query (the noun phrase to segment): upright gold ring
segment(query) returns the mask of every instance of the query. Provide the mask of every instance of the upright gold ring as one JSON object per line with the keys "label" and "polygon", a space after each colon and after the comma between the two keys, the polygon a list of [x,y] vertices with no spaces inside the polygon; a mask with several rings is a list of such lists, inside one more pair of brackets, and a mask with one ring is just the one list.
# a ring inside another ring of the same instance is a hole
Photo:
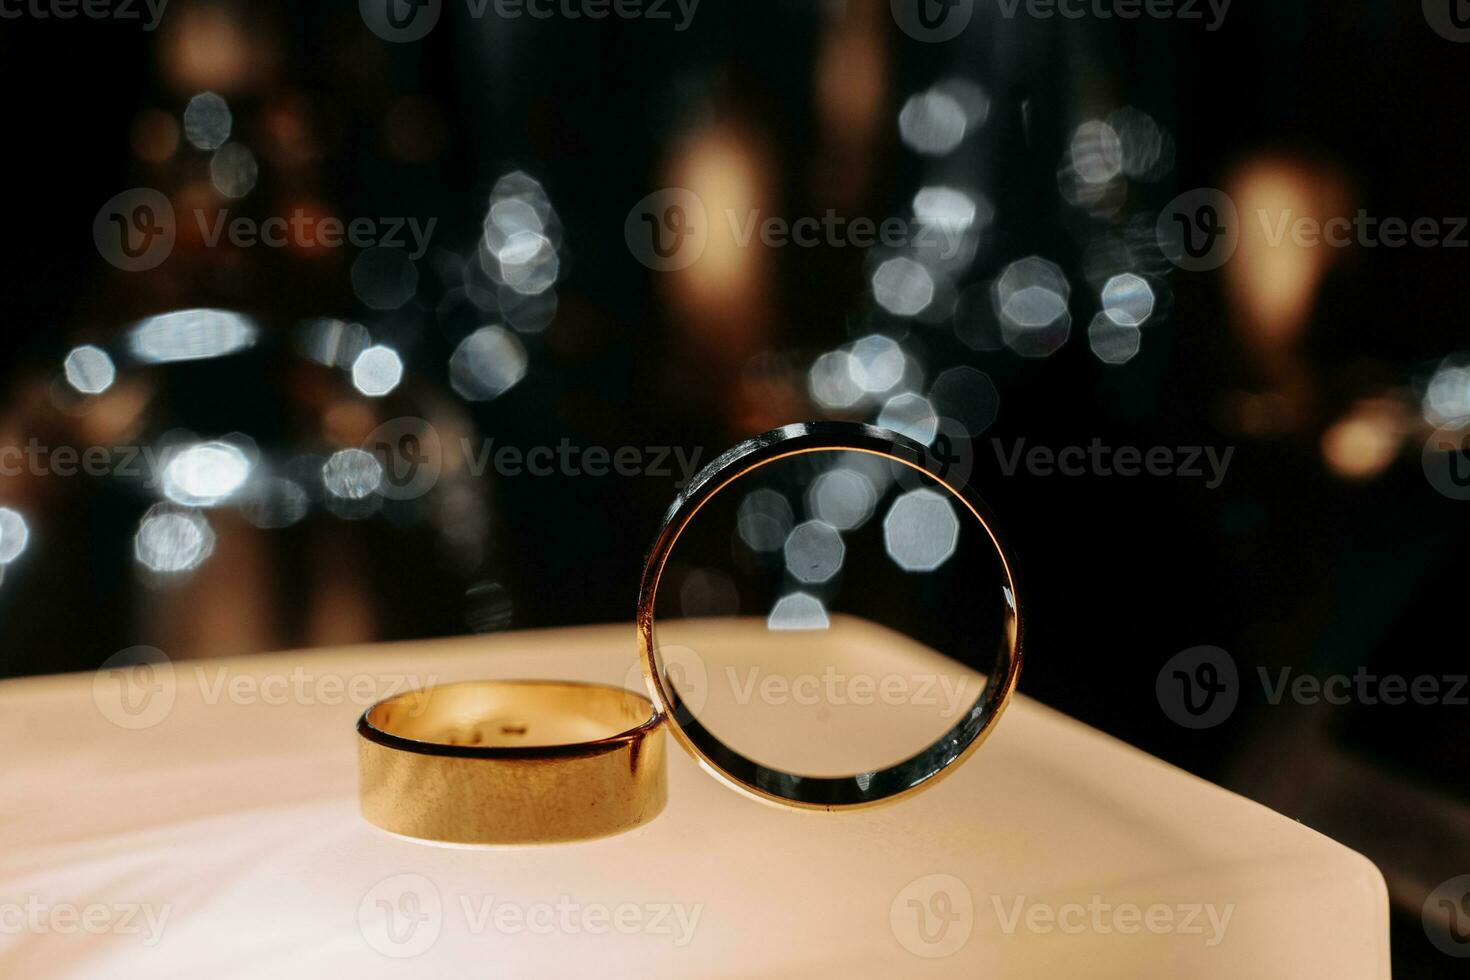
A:
{"label": "upright gold ring", "polygon": [[[790,425],[752,438],[721,455],[694,477],[670,507],[646,560],[638,600],[637,625],[641,659],[649,689],[659,713],[667,717],[675,738],[708,772],[732,788],[762,802],[813,810],[846,810],[889,803],[918,792],[952,772],[977,749],[995,727],[1016,690],[1023,659],[1021,608],[1010,553],[1001,541],[987,505],[969,485],[950,472],[949,462],[904,436],[866,424],[830,421]],[[702,723],[665,672],[655,633],[655,601],[666,563],[684,531],[712,498],[751,472],[789,457],[828,452],[861,453],[884,458],[930,479],[979,524],[998,557],[1002,574],[1002,630],[983,692],[957,722],[928,747],[898,763],[879,770],[838,777],[816,776],[775,768],[743,754]]]}
{"label": "upright gold ring", "polygon": [[360,806],[364,818],[382,829],[412,838],[463,844],[523,844],[585,840],[623,832],[649,821],[663,809],[667,795],[662,721],[647,698],[620,688],[584,683],[540,681],[479,681],[442,685],[395,696],[368,708],[359,721]]}

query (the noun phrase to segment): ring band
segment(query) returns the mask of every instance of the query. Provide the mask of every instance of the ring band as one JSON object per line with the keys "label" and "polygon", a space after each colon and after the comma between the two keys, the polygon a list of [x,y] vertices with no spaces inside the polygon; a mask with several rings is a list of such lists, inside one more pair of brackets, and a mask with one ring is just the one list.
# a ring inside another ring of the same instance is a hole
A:
{"label": "ring band", "polygon": [[621,688],[585,683],[528,681],[475,681],[438,686],[394,696],[370,707],[358,721],[361,813],[372,824],[399,835],[447,843],[518,844],[585,840],[623,832],[649,821],[663,809],[667,795],[662,721],[647,698]]}
{"label": "ring band", "polygon": [[[675,738],[710,774],[743,794],[765,802],[804,809],[835,810],[886,804],[917,792],[951,772],[977,749],[996,725],[1016,689],[1022,662],[1021,614],[1011,558],[997,534],[988,507],[970,487],[950,474],[948,464],[922,445],[892,432],[860,423],[820,422],[792,425],[760,435],[729,450],[694,477],[668,511],[646,561],[638,599],[637,626],[644,674],[659,713],[667,716]],[[1002,630],[994,662],[981,695],[950,729],[926,748],[896,764],[877,770],[838,777],[816,776],[774,768],[741,753],[703,723],[666,676],[655,635],[655,604],[663,570],[684,530],[715,495],[753,471],[786,458],[821,452],[850,452],[882,457],[931,479],[979,523],[998,557],[1002,576]]]}

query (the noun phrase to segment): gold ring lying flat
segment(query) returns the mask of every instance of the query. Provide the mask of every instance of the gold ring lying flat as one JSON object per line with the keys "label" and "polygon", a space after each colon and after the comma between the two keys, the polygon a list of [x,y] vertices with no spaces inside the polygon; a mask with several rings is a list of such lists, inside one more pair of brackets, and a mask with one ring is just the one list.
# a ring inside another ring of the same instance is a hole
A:
{"label": "gold ring lying flat", "polygon": [[623,832],[653,819],[666,805],[666,770],[661,720],[646,697],[619,688],[574,682],[482,681],[450,684],[398,695],[370,707],[358,722],[361,813],[371,823],[395,834],[441,842],[473,844],[517,844],[585,840]]}

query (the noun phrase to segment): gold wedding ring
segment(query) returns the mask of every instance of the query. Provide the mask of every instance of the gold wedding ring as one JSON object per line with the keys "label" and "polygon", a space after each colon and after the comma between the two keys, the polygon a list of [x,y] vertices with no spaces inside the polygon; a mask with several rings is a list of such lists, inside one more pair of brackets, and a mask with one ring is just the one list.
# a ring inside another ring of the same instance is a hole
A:
{"label": "gold wedding ring", "polygon": [[358,721],[361,813],[375,826],[407,837],[463,844],[518,844],[585,840],[623,832],[649,821],[663,809],[667,794],[662,722],[647,698],[620,688],[585,683],[538,681],[480,681],[444,685],[398,695],[370,707]]}
{"label": "gold wedding ring", "polygon": [[[988,507],[966,483],[949,475],[950,465],[927,447],[895,433],[864,424],[844,422],[818,422],[791,425],[762,434],[727,451],[692,479],[670,508],[646,560],[639,594],[637,628],[645,676],[659,713],[667,717],[675,738],[709,773],[732,788],[759,801],[795,808],[832,811],[886,804],[919,792],[955,770],[991,734],[1016,690],[1022,663],[1022,621],[1011,557],[998,536]],[[883,458],[930,479],[982,528],[999,561],[1002,574],[1003,618],[1001,634],[982,694],[946,733],[924,749],[886,768],[838,777],[808,775],[772,767],[742,753],[705,725],[666,672],[655,634],[655,604],[664,567],[684,531],[712,498],[753,471],[790,457],[831,452],[859,453]]]}

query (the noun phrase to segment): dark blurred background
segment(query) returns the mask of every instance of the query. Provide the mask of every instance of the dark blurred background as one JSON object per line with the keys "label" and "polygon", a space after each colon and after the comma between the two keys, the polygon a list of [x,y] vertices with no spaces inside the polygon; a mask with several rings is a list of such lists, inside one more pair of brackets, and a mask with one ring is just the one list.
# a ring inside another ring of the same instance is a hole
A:
{"label": "dark blurred background", "polygon": [[[1447,977],[1456,962],[1426,941],[1420,907],[1438,882],[1470,871],[1469,714],[1463,705],[1270,705],[1256,671],[1449,677],[1467,670],[1459,619],[1469,504],[1437,489],[1425,443],[1470,418],[1463,248],[1274,243],[1253,214],[1435,218],[1447,234],[1470,207],[1469,49],[1434,29],[1417,3],[1236,2],[1221,20],[1037,18],[982,1],[953,40],[901,28],[887,2],[700,3],[685,30],[677,5],[666,20],[472,17],[465,3],[446,0],[433,31],[407,42],[367,25],[356,4],[172,1],[158,22],[24,17],[0,21],[8,199],[0,294],[0,447],[105,447],[116,470],[134,446],[160,461],[136,475],[67,476],[58,462],[0,477],[0,675],[86,670],[139,643],[187,658],[631,618],[642,555],[680,481],[679,459],[707,462],[738,439],[793,420],[851,417],[942,442],[999,515],[1018,560],[1030,636],[1024,692],[1130,743],[1268,804],[1370,855],[1384,871],[1394,901],[1396,973]],[[741,246],[715,216],[701,257],[683,270],[652,270],[629,238],[636,205],[667,187],[691,190],[712,213],[891,219],[953,236],[953,257],[909,245]],[[1005,473],[996,448],[1090,446],[1233,449],[1224,479]],[[1216,727],[1189,731],[1162,711],[1154,682],[1171,656],[1204,644],[1229,650],[1242,676],[1239,707]],[[295,216],[404,225],[397,243],[212,246],[194,215]],[[1218,187],[1240,212],[1237,252],[1217,269],[1180,270],[1155,230],[1180,194]],[[457,447],[638,448],[637,475],[475,473]],[[173,248],[152,268],[129,272],[107,233],[153,229],[137,189],[160,193],[173,213]],[[394,493],[374,447],[429,466],[437,481]],[[418,255],[408,221],[433,231]]]}

